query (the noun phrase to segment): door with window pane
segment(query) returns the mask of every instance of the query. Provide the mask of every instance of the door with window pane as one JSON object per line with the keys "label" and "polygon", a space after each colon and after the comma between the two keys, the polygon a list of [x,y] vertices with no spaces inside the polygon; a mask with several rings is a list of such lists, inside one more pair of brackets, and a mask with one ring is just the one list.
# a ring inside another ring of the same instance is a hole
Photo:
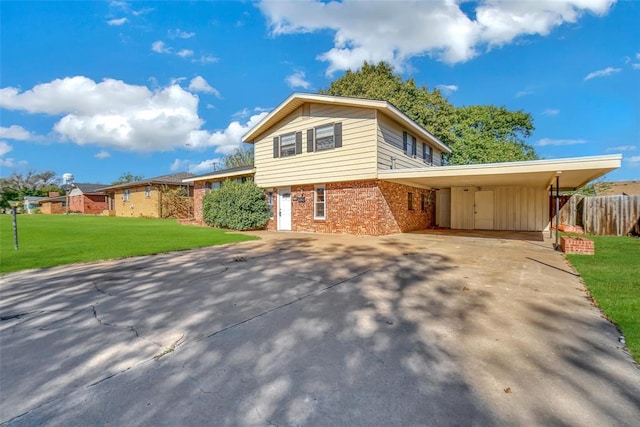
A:
{"label": "door with window pane", "polygon": [[290,231],[292,229],[291,218],[291,191],[289,186],[285,188],[280,188],[278,192],[278,230],[286,231]]}

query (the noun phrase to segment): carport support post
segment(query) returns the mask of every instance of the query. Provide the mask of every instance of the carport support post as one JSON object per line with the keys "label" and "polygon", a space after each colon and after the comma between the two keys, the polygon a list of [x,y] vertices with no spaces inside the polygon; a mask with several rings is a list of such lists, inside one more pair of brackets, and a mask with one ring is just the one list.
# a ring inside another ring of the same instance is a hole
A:
{"label": "carport support post", "polygon": [[559,210],[560,206],[559,199],[559,175],[556,175],[556,210],[555,214],[556,218],[556,224],[555,243],[555,247],[554,245],[555,250],[558,250],[559,246],[558,242],[559,236],[558,238],[559,228]]}
{"label": "carport support post", "polygon": [[549,228],[550,233],[549,238],[551,239],[553,236],[553,208],[552,204],[553,200],[553,184],[550,186],[549,203],[550,201],[549,212],[550,218],[549,216],[550,221]]}

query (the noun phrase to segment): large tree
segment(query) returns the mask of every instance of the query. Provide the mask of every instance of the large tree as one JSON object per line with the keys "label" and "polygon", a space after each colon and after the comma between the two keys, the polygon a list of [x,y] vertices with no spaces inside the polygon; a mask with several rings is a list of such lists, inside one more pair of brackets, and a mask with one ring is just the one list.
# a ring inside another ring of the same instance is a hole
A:
{"label": "large tree", "polygon": [[509,111],[505,107],[485,106],[474,106],[455,108],[438,89],[431,90],[426,86],[417,86],[413,79],[403,80],[401,76],[395,74],[389,64],[382,62],[375,66],[366,62],[358,71],[347,71],[345,75],[332,82],[329,88],[319,92],[325,94],[386,100],[395,106],[450,147],[454,153],[444,156],[444,161],[451,165],[526,160],[537,158],[533,147],[525,143],[525,138],[529,137],[534,128],[530,114],[520,111]]}
{"label": "large tree", "polygon": [[221,161],[222,165],[222,169],[227,169],[246,166],[254,166],[254,152],[253,147],[241,146],[243,147],[238,148],[232,153],[223,157]]}
{"label": "large tree", "polygon": [[37,172],[33,170],[30,170],[24,174],[15,172],[5,178],[0,178],[0,207],[5,208],[9,206],[7,201],[16,201],[23,200],[25,196],[48,196],[49,192],[53,191],[62,192],[59,186],[59,181],[54,171]]}
{"label": "large tree", "polygon": [[124,172],[118,179],[113,182],[112,181],[112,185],[117,185],[129,183],[134,182],[142,181],[144,178],[143,176],[135,175],[134,175],[130,172]]}

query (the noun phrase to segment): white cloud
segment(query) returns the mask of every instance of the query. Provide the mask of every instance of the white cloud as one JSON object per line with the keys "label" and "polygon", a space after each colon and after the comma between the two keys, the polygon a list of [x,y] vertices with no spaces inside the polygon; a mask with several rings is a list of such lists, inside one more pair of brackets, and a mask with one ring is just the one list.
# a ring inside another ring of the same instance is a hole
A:
{"label": "white cloud", "polygon": [[629,163],[633,166],[640,166],[640,156],[630,156],[632,157],[624,158],[623,160]]}
{"label": "white cloud", "polygon": [[15,140],[35,140],[42,138],[33,134],[22,127],[17,125],[12,125],[9,127],[0,127],[0,138],[5,138]]}
{"label": "white cloud", "polygon": [[638,148],[634,145],[623,145],[621,146],[611,147],[606,150],[608,152],[625,152],[634,151]]}
{"label": "white cloud", "polygon": [[130,85],[120,80],[106,79],[98,83],[84,76],[75,76],[37,85],[31,89],[21,92],[18,88],[10,87],[0,89],[0,108],[22,111],[33,114],[47,114],[61,117],[52,128],[60,135],[61,139],[81,145],[92,145],[124,151],[151,152],[158,151],[168,151],[188,145],[197,149],[215,147],[216,152],[228,154],[240,145],[242,135],[267,113],[256,114],[243,124],[235,120],[225,129],[213,132],[201,129],[204,122],[198,115],[198,97],[176,84],[152,90],[144,86]]}
{"label": "white cloud", "polygon": [[563,146],[570,145],[583,144],[587,142],[586,140],[582,139],[559,139],[543,138],[538,141],[535,145],[540,146]]}
{"label": "white cloud", "polygon": [[110,153],[105,150],[102,150],[97,153],[96,153],[94,157],[100,159],[110,158]]}
{"label": "white cloud", "polygon": [[144,15],[151,12],[155,10],[155,8],[147,7],[148,8],[144,8],[137,10],[133,10],[132,13],[135,16],[139,16]]}
{"label": "white cloud", "polygon": [[560,112],[560,110],[558,109],[546,108],[542,113],[543,115],[552,116],[557,116]]}
{"label": "white cloud", "polygon": [[191,173],[198,174],[202,174],[208,172],[212,172],[215,170],[216,166],[221,164],[221,160],[218,158],[212,159],[205,160],[195,163],[188,160],[182,159],[175,159],[174,161],[170,166],[170,171],[187,171]]}
{"label": "white cloud", "polygon": [[216,57],[211,55],[203,55],[199,57],[201,58],[196,58],[192,59],[192,62],[196,63],[207,64],[214,63],[220,60]]}
{"label": "white cloud", "polygon": [[107,24],[111,26],[119,26],[123,25],[128,22],[128,19],[125,17],[122,18],[107,20]]}
{"label": "white cloud", "polygon": [[608,76],[615,73],[619,72],[622,70],[619,68],[607,67],[607,68],[589,73],[584,79],[584,81],[586,81],[595,78]]}
{"label": "white cloud", "polygon": [[0,141],[0,166],[7,168],[14,168],[21,167],[27,165],[27,161],[17,161],[13,158],[4,158],[4,155],[12,151],[14,148],[5,141]]}
{"label": "white cloud", "polygon": [[286,77],[285,80],[289,87],[292,89],[298,88],[309,89],[311,85],[308,81],[305,80],[305,72],[298,70],[293,73],[293,74]]}
{"label": "white cloud", "polygon": [[313,0],[286,2],[279,0],[264,0],[258,5],[268,21],[271,34],[275,36],[331,30],[334,35],[333,48],[319,55],[318,59],[328,63],[327,75],[339,70],[359,68],[364,60],[371,62],[387,61],[397,69],[403,69],[408,58],[428,55],[450,64],[468,61],[484,50],[511,43],[519,37],[533,35],[546,36],[555,28],[565,23],[575,23],[584,12],[605,15],[616,0],[579,0],[523,1],[487,0],[475,3],[463,2],[476,9],[468,16],[460,7],[461,1],[442,0],[390,2],[345,0],[341,2],[325,2]]}
{"label": "white cloud", "polygon": [[235,149],[240,147],[242,136],[246,133],[268,114],[263,112],[258,114],[251,116],[247,122],[243,125],[238,121],[231,122],[224,130],[220,130],[215,132],[209,136],[209,144],[218,147],[215,151],[224,155],[231,154]]}
{"label": "white cloud", "polygon": [[3,156],[13,150],[13,147],[10,145],[5,141],[0,141],[0,156]]}
{"label": "white cloud", "polygon": [[176,30],[169,30],[168,35],[171,39],[179,38],[184,39],[188,39],[195,36],[197,34],[194,32],[186,32],[179,29],[174,29]]}
{"label": "white cloud", "polygon": [[531,95],[535,93],[534,89],[528,88],[517,92],[515,95],[515,98],[520,98],[522,97]]}
{"label": "white cloud", "polygon": [[218,90],[209,85],[207,81],[201,76],[195,76],[190,82],[188,89],[193,92],[199,92],[212,94],[218,98],[220,98],[220,94]]}
{"label": "white cloud", "polygon": [[640,69],[640,63],[634,63],[633,65],[632,63],[632,68],[635,69]]}
{"label": "white cloud", "polygon": [[437,87],[436,88],[440,90],[443,94],[447,95],[452,93],[458,90],[460,88],[456,85],[452,85],[440,84],[435,86]]}
{"label": "white cloud", "polygon": [[172,52],[171,48],[166,46],[166,44],[162,41],[159,40],[152,43],[152,51],[159,53],[163,53],[167,54]]}
{"label": "white cloud", "polygon": [[185,58],[193,55],[194,54],[193,50],[187,49],[183,49],[179,51],[175,54],[183,58]]}

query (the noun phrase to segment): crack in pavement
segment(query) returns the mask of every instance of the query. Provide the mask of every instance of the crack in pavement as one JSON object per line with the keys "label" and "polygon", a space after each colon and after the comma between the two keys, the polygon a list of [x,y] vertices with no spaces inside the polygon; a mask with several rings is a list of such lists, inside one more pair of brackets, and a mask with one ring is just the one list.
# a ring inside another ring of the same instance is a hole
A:
{"label": "crack in pavement", "polygon": [[225,327],[210,334],[202,338],[197,339],[194,341],[199,342],[249,322],[253,320],[264,316],[268,314],[299,302],[312,296],[319,295],[339,285],[351,280],[362,276],[375,269],[368,269],[348,278],[342,280],[318,290],[305,294],[290,301],[267,310],[248,318]]}

